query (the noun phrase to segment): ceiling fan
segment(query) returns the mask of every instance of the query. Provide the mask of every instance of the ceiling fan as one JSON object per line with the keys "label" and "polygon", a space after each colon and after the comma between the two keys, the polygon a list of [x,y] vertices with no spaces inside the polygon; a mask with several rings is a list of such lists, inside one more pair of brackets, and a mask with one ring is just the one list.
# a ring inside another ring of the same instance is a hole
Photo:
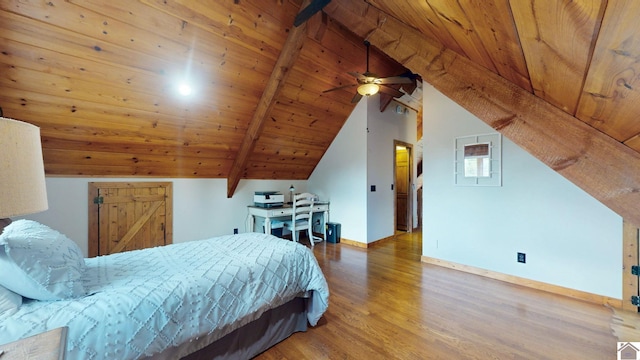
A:
{"label": "ceiling fan", "polygon": [[367,49],[366,56],[366,71],[361,74],[357,72],[349,72],[347,73],[356,78],[357,83],[355,84],[344,85],[323,91],[323,93],[356,86],[357,92],[350,102],[356,103],[364,96],[369,96],[378,93],[379,91],[394,97],[401,97],[404,93],[387,85],[400,84],[411,84],[416,80],[410,76],[414,74],[380,78],[380,77],[369,71],[369,52],[370,42],[366,40],[364,43]]}

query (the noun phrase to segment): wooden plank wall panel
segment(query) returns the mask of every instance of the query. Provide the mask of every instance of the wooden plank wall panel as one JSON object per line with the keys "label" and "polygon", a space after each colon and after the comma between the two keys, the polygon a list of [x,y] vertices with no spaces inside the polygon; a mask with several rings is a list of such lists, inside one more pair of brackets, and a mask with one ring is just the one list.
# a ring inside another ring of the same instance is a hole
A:
{"label": "wooden plank wall panel", "polygon": [[[117,217],[115,223],[117,226],[117,239],[119,240],[123,238],[127,233],[128,229],[130,228],[134,221],[130,221],[141,215],[139,214],[132,214],[129,204],[132,202],[118,202],[110,205],[117,209]],[[134,195],[133,189],[124,188],[115,189],[117,196],[126,199],[133,199]],[[132,250],[136,248],[129,245],[125,247],[125,250]]]}
{"label": "wooden plank wall panel", "polygon": [[[364,72],[366,68],[366,53],[349,41],[360,41],[357,39],[351,39],[340,36],[337,32],[335,23],[330,23],[321,42],[311,40],[307,39],[299,57],[299,62],[294,67],[294,71],[306,75],[305,78],[319,83],[323,88],[328,89],[338,85],[341,81],[345,83],[355,83],[354,79],[347,72],[352,71],[356,71]],[[341,52],[349,51],[354,55],[345,61],[341,59]],[[369,65],[373,69],[380,64],[372,63]],[[311,68],[308,64],[313,64]]]}
{"label": "wooden plank wall panel", "polygon": [[[109,106],[97,103],[81,101],[67,97],[62,98],[54,96],[18,90],[11,91],[11,95],[0,94],[0,98],[6,100],[6,109],[29,109],[28,115],[32,112],[43,116],[35,116],[33,120],[34,125],[51,123],[57,127],[50,131],[54,132],[60,129],[73,133],[74,129],[84,127],[98,131],[103,130],[103,135],[116,134],[122,134],[125,138],[128,133],[135,133],[139,135],[138,141],[147,142],[156,135],[160,141],[186,143],[194,135],[192,142],[199,143],[198,136],[214,136],[221,134],[226,137],[218,136],[205,141],[210,142],[229,141],[234,139],[234,134],[241,133],[246,129],[246,125],[240,119],[243,115],[227,109],[212,111],[202,117],[191,115],[176,121],[174,117],[162,114]],[[134,139],[124,139],[128,141]]]}
{"label": "wooden plank wall panel", "polygon": [[429,1],[420,1],[394,2],[375,0],[368,0],[371,4],[387,13],[392,15],[406,23],[414,25],[418,30],[428,38],[435,40],[445,45],[451,50],[459,54],[464,55],[464,51],[450,32],[446,31],[440,19],[434,10],[429,4]]}
{"label": "wooden plank wall panel", "polygon": [[271,164],[275,165],[281,162],[286,162],[292,164],[294,169],[300,169],[304,168],[309,169],[313,169],[316,165],[315,161],[302,151],[300,153],[289,156],[266,154],[259,153],[252,156],[252,160],[253,164],[264,164],[266,169]]}
{"label": "wooden plank wall panel", "polygon": [[[13,71],[22,74],[22,79],[9,78],[3,86],[14,87],[13,82],[20,81],[21,89],[25,86],[33,86],[32,91],[46,94],[51,89],[46,84],[56,84],[59,89],[57,94],[62,97],[68,97],[72,91],[74,99],[90,101],[94,103],[104,102],[109,105],[118,106],[129,108],[133,107],[153,113],[160,113],[170,116],[184,116],[184,105],[174,100],[173,94],[167,94],[167,106],[163,107],[158,101],[157,90],[166,87],[166,78],[156,74],[118,67],[114,67],[113,62],[100,66],[96,72],[96,65],[91,61],[59,54],[58,52],[72,52],[73,50],[54,44],[55,51],[46,49],[42,52],[30,52],[31,56],[37,56],[37,63],[34,59],[25,62],[25,57],[9,51],[11,57],[18,56],[13,65]],[[222,95],[232,96],[237,93],[238,100],[247,101],[247,95],[256,97],[260,94],[251,88],[253,84],[237,83],[227,84],[236,87],[241,91],[228,93],[223,90],[217,93],[210,94],[212,99],[218,98]],[[138,58],[137,54],[118,54],[117,57],[128,58]],[[40,76],[44,76],[44,84],[30,84]],[[103,89],[116,89],[115,93],[104,93]],[[29,65],[35,73],[22,68]],[[74,83],[69,82],[74,78],[81,78]],[[74,64],[73,68],[63,64]],[[232,72],[236,73],[242,68],[238,68]],[[246,117],[247,111],[245,107],[243,112]],[[51,30],[55,36],[55,28]],[[20,50],[19,46],[11,46]],[[14,38],[21,40],[19,35]],[[8,48],[13,44],[7,44]],[[28,41],[34,40],[30,37]],[[64,87],[59,86],[66,83]]]}
{"label": "wooden plank wall panel", "polygon": [[[251,162],[252,163],[247,164],[245,172],[247,177],[251,178],[270,179],[279,179],[278,173],[273,166],[268,164]],[[286,171],[289,175],[288,179],[295,180],[306,180],[315,167],[315,163],[313,166],[305,166],[294,164],[284,166],[282,171]]]}
{"label": "wooden plank wall panel", "polygon": [[[199,145],[198,151],[208,153],[214,157],[227,158],[230,154],[229,144],[220,144],[220,135],[229,137],[242,132],[237,128],[224,127],[218,124],[208,128],[194,125],[177,127],[163,116],[158,115],[158,119],[138,120],[136,116],[129,117],[129,123],[119,124],[120,130],[114,130],[113,125],[121,119],[128,119],[118,117],[111,119],[114,108],[95,106],[88,109],[78,108],[66,99],[70,103],[62,106],[62,101],[58,102],[56,97],[40,96],[44,102],[33,102],[33,95],[30,100],[0,98],[7,100],[16,100],[5,102],[10,105],[4,109],[13,108],[17,110],[27,107],[43,116],[33,121],[36,125],[44,119],[50,124],[58,124],[59,127],[42,129],[42,136],[46,147],[56,139],[77,140],[89,145],[94,141],[98,143],[106,141],[127,141],[133,144],[126,148],[136,149],[136,142],[141,149],[148,149],[144,152],[160,150],[163,146],[172,147],[172,151],[177,151],[179,145]],[[91,123],[85,123],[82,118],[75,116],[76,112],[87,114],[94,119]],[[104,151],[121,151],[122,149],[112,145],[111,149],[105,146]],[[189,149],[183,149],[181,153],[189,153]],[[70,124],[74,124],[72,128],[64,128]],[[95,120],[105,118],[102,122]],[[148,148],[153,145],[153,149]]]}
{"label": "wooden plank wall panel", "polygon": [[[34,62],[24,62],[20,57],[13,61],[12,67],[3,72],[0,85],[7,88],[16,88],[40,94],[50,94],[62,98],[68,98],[73,95],[76,110],[84,102],[89,103],[87,107],[105,105],[115,111],[120,108],[144,111],[149,116],[159,116],[170,118],[192,116],[197,121],[202,117],[209,116],[205,113],[190,115],[191,110],[185,110],[184,105],[172,100],[167,103],[167,109],[159,103],[160,98],[156,95],[152,95],[152,89],[142,91],[138,88],[125,87],[119,83],[105,81],[95,83],[93,74],[79,78],[76,74],[64,71],[58,72],[50,66],[33,66],[29,68],[22,67]],[[234,92],[228,98],[236,97],[243,100],[259,95],[255,90],[242,91],[243,86],[239,86],[239,92]],[[105,66],[107,72],[119,73],[119,69]],[[63,59],[53,60],[56,64],[69,62],[73,59]],[[240,116],[247,116],[249,110],[245,107]],[[223,93],[209,94],[214,98],[219,98]],[[104,88],[111,89],[115,92],[110,93],[100,90]],[[158,87],[161,83],[148,83],[152,87]],[[142,77],[131,73],[129,78],[140,78]],[[82,62],[78,66],[84,69]],[[83,79],[91,79],[89,82]]]}
{"label": "wooden plank wall panel", "polygon": [[[79,2],[81,6],[62,1],[48,2],[48,5],[34,6],[30,9],[22,5],[15,7],[23,10],[25,15],[36,15],[43,21],[94,38],[102,38],[105,42],[119,47],[123,46],[138,53],[153,56],[157,61],[164,60],[169,65],[162,68],[166,71],[171,70],[174,64],[188,61],[189,57],[200,51],[208,54],[210,49],[215,55],[221,51],[219,47],[194,45],[201,32],[188,29],[184,22],[179,19],[147,6],[143,8],[135,4],[139,11],[136,16],[129,15],[129,22],[120,21],[116,16],[122,13],[121,9],[130,9],[131,3],[122,1],[113,2],[120,8],[106,7],[101,3]],[[262,63],[256,61],[253,49],[245,47],[226,48],[227,52],[240,52],[233,54],[232,59],[249,61],[255,66]],[[237,16],[244,13],[238,12],[231,15],[222,17],[215,28],[222,28],[231,21],[242,23],[246,26],[255,24],[254,19]],[[264,34],[258,39],[252,39],[253,44],[260,40],[262,55],[270,54],[277,56],[279,47],[266,48],[274,40]],[[207,4],[208,14],[225,14],[226,8],[222,6],[214,7],[217,3]],[[208,44],[218,44],[228,40],[217,32],[217,40],[209,39]],[[174,41],[176,29],[187,39],[193,39],[193,41]],[[265,63],[261,68],[264,75],[270,72],[270,63]],[[76,21],[69,21],[70,14],[77,14]],[[153,14],[154,22],[149,21],[149,12]],[[270,22],[262,21],[261,26],[269,26]],[[241,39],[246,42],[250,39],[245,36]],[[205,55],[196,58],[205,59]],[[64,17],[59,16],[62,11]]]}
{"label": "wooden plank wall panel", "polygon": [[[108,237],[107,242],[104,246],[106,252],[100,254],[108,254],[112,253],[112,249],[117,246],[120,240],[122,235],[119,234],[118,219],[118,215],[119,211],[117,204],[113,203],[114,204],[105,204],[102,210],[101,215],[106,213],[105,221],[108,229]],[[117,195],[119,189],[106,189],[99,194],[105,198]]]}
{"label": "wooden plank wall panel", "polygon": [[[188,122],[180,126],[170,126],[164,135],[162,131],[162,124],[176,124],[172,117],[178,116],[185,117],[185,111],[174,103],[170,103],[166,109],[159,105],[157,95],[148,95],[160,88],[162,77],[158,77],[156,73],[145,71],[135,68],[131,71],[113,67],[117,59],[139,59],[141,49],[135,47],[136,55],[118,54],[108,61],[103,61],[105,66],[99,68],[102,73],[98,76],[78,76],[77,72],[81,69],[85,72],[90,69],[93,59],[87,59],[72,58],[68,55],[63,55],[61,59],[57,59],[59,52],[74,53],[73,49],[65,50],[53,42],[52,49],[44,58],[41,53],[36,61],[27,62],[17,61],[15,66],[5,73],[4,79],[11,80],[0,84],[0,86],[9,88],[19,81],[20,89],[31,91],[23,99],[32,99],[34,94],[50,93],[52,85],[58,88],[57,96],[53,96],[52,103],[58,103],[59,99],[68,98],[69,93],[73,92],[74,98],[73,103],[59,118],[61,124],[68,124],[69,113],[77,113],[79,109],[94,109],[94,105],[106,107],[107,111],[113,113],[114,109],[123,108],[125,113],[131,111],[131,104],[144,112],[139,115],[145,123],[138,126],[126,123],[132,120],[129,114],[116,118],[126,121],[121,126],[132,128],[129,136],[121,130],[116,132],[112,130],[115,122],[113,116],[105,115],[104,130],[100,130],[99,123],[93,120],[90,124],[75,126],[72,131],[61,125],[59,133],[42,131],[46,146],[53,143],[46,143],[46,137],[57,138],[83,138],[87,141],[87,133],[104,140],[105,135],[111,134],[115,143],[129,142],[137,142],[142,145],[163,144],[178,146],[190,143],[194,145],[211,143],[215,143],[221,136],[227,139],[237,138],[236,144],[240,144],[244,124],[238,126],[237,119],[249,116],[250,110],[245,107],[240,115],[225,117],[233,120],[232,128],[221,123],[214,127],[206,123],[199,127]],[[252,87],[256,84],[233,83],[241,91],[237,92],[228,91],[228,93],[240,96],[237,100],[245,102],[249,93],[257,98],[258,94]],[[46,7],[36,9],[22,6],[17,9],[26,13],[40,11],[47,14],[47,20],[55,24],[57,18],[49,14]],[[211,175],[222,176],[230,164],[217,163],[207,173]],[[72,173],[85,173],[66,170],[57,163],[47,167],[48,173],[56,171],[68,171]],[[96,160],[102,157],[95,155],[89,156],[85,153],[78,153],[77,157],[85,159],[77,164],[86,163],[88,158]],[[59,31],[57,28],[48,28],[43,24],[38,32],[42,33]],[[85,54],[81,51],[90,52],[95,51],[87,46],[82,46],[75,54]],[[94,89],[117,89],[117,93],[105,94]],[[113,163],[106,162],[116,169],[122,169],[123,165],[128,163],[117,162]],[[168,118],[168,121],[158,123],[157,119],[146,120],[149,116]],[[10,14],[13,27],[23,19]],[[176,176],[184,176],[186,172],[174,170],[166,173]],[[33,31],[33,23],[21,27],[28,34]],[[44,107],[42,115],[51,118],[51,108]],[[227,159],[229,155],[227,146],[222,154],[214,157]],[[85,23],[98,22],[98,17],[91,18],[85,15]],[[137,167],[125,173],[131,175],[140,174]],[[73,60],[80,62],[73,67],[59,65],[72,63]],[[69,32],[65,31],[56,38],[69,37]],[[116,42],[121,41],[125,38],[116,32]],[[34,70],[23,68],[24,64],[32,64]],[[228,128],[233,129],[228,133],[222,135],[220,131]],[[203,164],[201,160],[194,160],[185,163]],[[166,68],[169,63],[165,61],[157,68]],[[191,170],[186,176],[194,176],[198,171]],[[16,34],[15,39],[24,40],[24,35]],[[51,151],[46,158],[53,159],[55,152]],[[201,116],[194,114],[197,123],[199,119],[209,115]],[[156,55],[166,56],[166,52],[160,52],[156,51]],[[115,84],[112,76],[108,74],[118,74]],[[48,60],[50,64],[42,64],[42,59]],[[149,48],[141,50],[151,52],[156,50]],[[153,63],[152,58],[148,58],[145,63]],[[253,56],[239,56],[250,60]],[[166,164],[165,168],[171,168],[174,164]],[[72,5],[65,3],[60,6],[72,7]],[[133,30],[123,25],[117,27]],[[159,166],[155,171],[165,171]],[[103,160],[116,158],[107,156]],[[242,68],[238,67],[234,72],[238,72]],[[158,172],[143,171],[150,174]],[[162,49],[171,47],[162,45]],[[42,42],[43,47],[49,45]],[[97,172],[89,170],[89,174]],[[85,10],[84,14],[92,13]],[[75,35],[77,39],[83,36]],[[123,69],[128,69],[127,63]],[[82,31],[79,27],[75,31]],[[101,83],[94,83],[97,79]],[[82,120],[87,118],[78,116]],[[122,151],[114,148],[113,151]],[[249,89],[244,92],[242,88]],[[44,70],[46,75],[41,75]],[[61,162],[66,161],[61,157]],[[34,123],[38,124],[37,118]],[[32,36],[29,40],[34,40]],[[203,137],[201,141],[197,139]],[[216,96],[220,97],[221,93]]]}
{"label": "wooden plank wall panel", "polygon": [[[331,143],[332,139],[326,135],[313,136],[306,133],[302,134],[302,129],[298,129],[300,136],[285,134],[276,130],[272,132],[273,125],[270,125],[268,130],[265,130],[259,139],[259,143],[263,144],[266,146],[278,146],[296,149],[305,149],[310,153],[315,153],[315,151],[323,151]],[[322,132],[321,128],[314,131]]]}
{"label": "wooden plank wall panel", "polygon": [[255,147],[253,155],[257,161],[274,161],[275,158],[278,161],[289,161],[293,159],[299,160],[306,165],[311,164],[315,164],[315,159],[322,156],[323,149],[319,148],[315,150],[310,150],[308,146],[301,146],[297,148],[275,144],[270,143],[266,141],[260,141]]}
{"label": "wooden plank wall panel", "polygon": [[458,1],[454,2],[447,0],[428,0],[429,5],[433,8],[440,21],[461,47],[465,55],[474,62],[490,70],[495,73],[498,73],[494,63],[487,50],[482,44],[477,31],[472,31],[473,27],[463,8]]}
{"label": "wooden plank wall panel", "polygon": [[[215,128],[199,128],[193,125],[170,128],[164,135],[160,132],[162,127],[158,128],[158,122],[154,119],[140,126],[125,124],[120,125],[133,128],[129,136],[121,131],[113,132],[114,119],[113,116],[105,116],[104,129],[106,130],[100,131],[98,121],[93,121],[87,125],[74,127],[72,132],[62,126],[60,133],[55,133],[43,131],[43,136],[45,140],[45,147],[49,144],[46,140],[47,136],[67,138],[71,136],[75,133],[77,138],[83,138],[87,140],[87,134],[93,134],[93,137],[98,137],[104,141],[105,135],[112,134],[115,142],[129,141],[151,144],[161,142],[163,138],[170,142],[169,145],[183,145],[179,142],[185,142],[180,137],[176,138],[176,134],[184,133],[182,138],[190,139],[189,141],[195,145],[199,143],[205,144],[213,141],[221,136],[220,130],[224,129],[223,125],[219,125]],[[62,98],[66,98],[70,88],[71,88],[87,97],[84,99],[76,97],[73,101],[74,105],[68,107],[72,110],[67,110],[59,116],[61,125],[69,123],[69,113],[75,113],[84,108],[81,104],[88,103],[85,108],[94,109],[97,102],[107,99],[107,103],[99,105],[106,108],[106,111],[114,112],[114,109],[118,109],[123,101],[134,100],[131,102],[138,106],[148,103],[153,103],[156,97],[141,98],[137,93],[128,97],[109,96],[103,96],[106,94],[100,94],[96,97],[92,97],[93,89],[104,87],[80,80],[76,80],[76,84],[68,84],[60,89],[58,95]],[[50,87],[44,87],[38,84],[54,84],[58,87],[74,75],[63,71],[63,77],[52,74],[45,74],[44,81],[41,73],[43,66],[34,61],[26,63],[36,64],[32,67],[38,68],[38,72],[33,71],[16,66],[11,69],[12,71],[5,73],[12,80],[2,84],[6,87],[12,87],[15,82],[19,80],[21,85],[25,84],[35,87],[30,90],[36,93],[45,93],[50,90]],[[229,169],[229,164],[216,163],[212,168],[212,171],[205,172],[210,175],[223,176],[225,169]],[[80,172],[75,172],[64,167],[57,167],[58,164],[52,161],[50,166],[47,167],[48,173],[57,171],[61,171],[79,174],[85,174],[84,171]],[[109,163],[114,157],[107,156],[103,160],[113,168],[117,169],[121,169],[123,165],[129,164],[131,161]],[[238,131],[238,126],[235,124],[232,131],[222,136],[229,138],[238,137],[237,143],[239,144],[242,131]],[[168,171],[167,174],[171,174],[175,176],[195,176],[199,171],[193,171],[186,173],[179,169],[176,171]],[[93,159],[97,161],[100,157],[95,155],[89,156],[85,152],[77,154],[78,159],[85,159],[77,164],[87,163],[87,159]],[[47,122],[52,118],[51,109],[51,105],[46,105],[42,112],[43,118],[47,117]],[[156,114],[157,109],[153,106],[145,109],[148,114],[153,114],[153,116],[161,116]],[[146,171],[142,171],[148,175],[155,174],[159,171],[165,171],[160,167],[156,167],[156,172]],[[140,174],[140,171],[135,169],[126,172],[127,174],[132,175]],[[200,141],[198,139],[200,133],[209,133],[211,134]],[[53,159],[55,152],[44,151],[48,155],[46,159]],[[169,111],[163,111],[161,117],[172,117]],[[225,149],[225,153],[219,156],[221,158],[229,158],[228,149]],[[52,59],[51,63],[58,64],[66,64],[68,61],[56,61]],[[108,80],[106,76],[96,78],[105,80],[102,85],[108,85]],[[127,121],[131,121],[131,117],[125,116],[115,119],[121,119]],[[59,158],[62,162],[66,162],[71,157],[67,156],[63,158]],[[131,78],[141,78],[132,73],[128,76]],[[119,73],[118,69],[111,69],[110,73]],[[58,98],[54,97],[51,103],[58,103]],[[174,165],[170,163],[164,167],[171,169]],[[202,161],[194,160],[193,163],[201,165]],[[87,174],[95,173],[95,171],[89,170]],[[149,143],[149,139],[159,139]],[[9,101],[8,104],[15,104],[15,101]],[[47,81],[45,76],[49,76],[51,79]],[[33,98],[33,96],[25,96],[25,98]],[[106,163],[98,162],[98,166]],[[115,85],[112,84],[106,87],[112,87]],[[85,69],[81,63],[80,68]],[[118,149],[112,149],[115,151],[122,151]],[[28,74],[33,74],[30,79]],[[81,131],[84,126],[86,131]],[[21,104],[22,108],[27,104]],[[38,124],[37,118],[34,123]],[[123,87],[121,92],[125,92]],[[113,100],[110,104],[108,100]],[[145,130],[149,133],[145,135]],[[55,54],[53,51],[49,54]],[[174,112],[174,115],[180,114]],[[92,119],[96,119],[95,115]],[[170,120],[164,123],[169,123]],[[14,76],[16,72],[18,75]],[[247,115],[246,112],[243,117]]]}
{"label": "wooden plank wall panel", "polygon": [[[320,42],[314,41],[307,41],[301,55],[301,59],[306,59],[313,60],[313,64],[318,64],[328,69],[331,74],[336,74],[349,83],[354,79],[346,72],[355,71],[362,73],[366,71],[366,50],[363,39],[355,35],[338,23],[334,21],[330,21],[326,32]],[[404,70],[397,63],[395,66],[387,61],[388,56],[372,45],[370,49],[370,71],[380,76],[390,76],[399,74]],[[297,65],[307,68],[303,63]],[[349,54],[350,56],[344,58],[344,54]],[[315,58],[312,54],[316,54]]]}
{"label": "wooden plank wall panel", "polygon": [[9,36],[13,40],[35,47],[54,51],[58,49],[61,53],[69,54],[73,56],[87,59],[102,64],[114,64],[154,74],[161,74],[166,69],[171,68],[171,63],[158,58],[125,48],[119,45],[110,45],[103,41],[98,41],[85,35],[72,32],[61,27],[51,26],[38,21],[31,20],[26,16],[17,15],[3,10],[0,14],[0,24],[3,30],[3,37]]}
{"label": "wooden plank wall panel", "polygon": [[[640,133],[640,123],[636,120],[640,112],[640,95],[636,89],[640,84],[637,75],[640,71],[640,66],[637,60],[640,55],[640,28],[637,24],[640,11],[640,1],[609,1],[603,20],[603,30],[600,32],[589,71],[576,116],[595,128],[605,132],[617,140],[623,142]],[[614,26],[614,24],[635,24],[635,26]]]}
{"label": "wooden plank wall panel", "polygon": [[75,100],[103,104],[114,107],[127,107],[132,103],[134,108],[151,112],[157,111],[175,116],[181,115],[181,109],[177,107],[161,105],[160,97],[146,93],[110,87],[106,87],[107,91],[99,91],[100,87],[89,81],[82,80],[78,78],[71,79],[60,75],[33,71],[25,68],[12,68],[11,70],[5,71],[0,79],[0,85],[4,88],[11,88],[18,87],[26,91],[37,93],[52,94],[53,96],[64,97],[73,94]]}
{"label": "wooden plank wall panel", "polygon": [[624,142],[625,145],[636,151],[640,152],[640,134],[634,136],[628,140]]}
{"label": "wooden plank wall panel", "polygon": [[[61,128],[46,128],[41,131],[44,147],[53,150],[74,150],[79,151],[79,156],[84,158],[84,162],[93,158],[92,152],[110,152],[119,153],[126,149],[128,154],[138,154],[139,158],[148,155],[157,155],[178,157],[183,156],[198,158],[202,156],[213,159],[232,159],[234,154],[234,148],[239,147],[239,141],[235,143],[229,141],[225,143],[220,143],[220,137],[230,136],[221,127],[208,130],[202,134],[195,132],[193,126],[186,129],[167,129],[165,135],[154,133],[147,134],[146,129],[153,129],[153,126],[141,127],[139,131],[133,129],[128,132],[120,131],[116,132],[109,128],[106,122],[104,130],[92,125],[75,125],[71,130],[63,128],[64,124],[69,124],[70,117],[56,116],[61,124]],[[42,116],[47,118],[49,124],[53,123],[54,116],[47,116],[46,112],[42,112]],[[127,147],[120,147],[114,144],[119,141],[128,141]],[[234,134],[240,130],[236,129],[231,133]],[[4,99],[0,95],[0,101]],[[58,159],[64,162],[66,159]],[[32,106],[30,102],[27,106]]]}
{"label": "wooden plank wall panel", "polygon": [[24,1],[20,0],[8,0],[3,2],[2,9],[27,17],[33,18],[57,28],[63,28],[78,34],[82,34],[92,38],[102,38],[105,43],[122,45],[132,43],[130,48],[140,53],[156,56],[159,60],[163,58],[163,49],[167,51],[164,56],[174,56],[178,54],[186,54],[189,50],[186,44],[174,41],[167,38],[155,36],[150,29],[143,29],[128,23],[115,18],[97,13],[86,7],[79,6],[69,1],[53,0],[47,2],[30,0]]}
{"label": "wooden plank wall panel", "polygon": [[[134,224],[136,220],[140,215],[136,213],[136,202],[129,201],[121,203],[120,207],[121,211],[120,218],[118,221],[120,227],[119,232],[119,237],[120,239],[125,236],[127,232]],[[117,190],[124,196],[132,199],[135,194],[135,189],[131,188],[121,188]],[[131,249],[130,245],[128,249]]]}
{"label": "wooden plank wall panel", "polygon": [[[124,174],[131,176],[154,177],[160,177],[166,174],[173,177],[194,177],[217,178],[223,177],[228,171],[232,161],[223,161],[192,159],[163,159],[160,157],[150,160],[146,158],[135,158],[123,159],[119,162],[114,162],[119,159],[112,158],[110,153],[105,155],[100,169],[100,173],[106,176],[116,176]],[[77,176],[93,176],[96,166],[96,161],[76,164],[73,167],[69,168],[68,162],[60,161],[55,161],[57,156],[69,156],[74,154],[74,151],[64,150],[53,150],[50,159],[47,154],[43,157],[45,161],[49,161],[52,163],[47,167],[53,174],[64,173]],[[126,156],[118,154],[117,156]]]}
{"label": "wooden plank wall panel", "polygon": [[330,125],[318,119],[325,119],[320,114],[306,113],[299,112],[298,114],[285,112],[276,106],[270,117],[270,122],[266,124],[263,134],[268,134],[273,131],[273,135],[280,134],[287,134],[293,138],[297,138],[296,134],[300,134],[300,138],[316,139],[315,143],[323,143],[328,144],[333,140],[325,134],[340,130],[334,123]]}
{"label": "wooden plank wall panel", "polygon": [[518,31],[534,90],[536,95],[572,115],[575,114],[584,81],[584,75],[589,65],[594,45],[592,36],[598,33],[607,1],[603,0],[558,1],[510,0],[513,16],[518,26]]}
{"label": "wooden plank wall panel", "polygon": [[[185,146],[179,147],[175,146],[151,144],[150,143],[137,145],[128,145],[126,150],[129,151],[131,156],[136,156],[141,153],[175,158],[184,156],[190,158],[199,159],[201,155],[213,159],[225,160],[234,158],[234,151],[229,149],[224,149],[225,145],[218,147],[212,144],[206,147],[197,147]],[[89,156],[94,151],[98,153],[105,153],[116,152],[111,142],[73,140],[65,140],[58,138],[49,138],[45,137],[42,142],[50,148],[62,151],[69,150],[87,154],[84,156]]]}
{"label": "wooden plank wall panel", "polygon": [[[125,247],[125,251],[143,247],[149,243],[151,237],[150,224],[148,220],[136,234],[130,244]],[[135,209],[136,219],[143,217],[149,210],[150,206],[149,202],[143,201],[135,201]],[[143,188],[141,189],[136,189],[136,195],[140,196],[149,195],[150,193],[149,188]]]}
{"label": "wooden plank wall panel", "polygon": [[467,0],[460,3],[466,16],[467,16],[485,49],[500,75],[515,84],[528,91],[532,91],[532,88],[524,55],[521,48],[515,24],[511,15],[511,11],[508,0]]}
{"label": "wooden plank wall panel", "polygon": [[[278,57],[283,44],[286,38],[286,26],[276,21],[268,20],[270,12],[261,12],[248,2],[241,7],[231,7],[223,2],[214,2],[196,3],[192,2],[187,5],[178,1],[154,0],[143,0],[142,2],[150,6],[196,26],[216,36],[224,36],[225,40],[232,42],[235,46],[248,49],[253,53],[259,53],[263,56],[268,56],[273,66]],[[241,28],[252,28],[257,31],[250,34],[243,32]]]}
{"label": "wooden plank wall panel", "polygon": [[[318,117],[335,116],[341,116],[343,113],[352,111],[353,104],[350,102],[353,95],[356,91],[356,87],[349,88],[346,92],[346,95],[337,91],[328,92],[320,96],[316,96],[300,90],[300,86],[287,86],[282,92],[278,99],[274,110],[282,109],[292,116],[305,117],[310,114],[314,114]],[[287,84],[302,84],[305,82],[300,80],[305,75],[294,70],[291,75],[292,79]],[[341,122],[339,121],[335,124],[329,120],[324,122],[335,129],[341,127]],[[325,89],[329,89],[334,86],[331,85]],[[352,77],[351,81],[356,81]]]}

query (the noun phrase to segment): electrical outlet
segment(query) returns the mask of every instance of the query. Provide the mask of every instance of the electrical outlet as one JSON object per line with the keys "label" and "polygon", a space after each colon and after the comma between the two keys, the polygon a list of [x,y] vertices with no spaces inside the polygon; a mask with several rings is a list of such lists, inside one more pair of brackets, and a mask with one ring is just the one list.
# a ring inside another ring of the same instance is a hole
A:
{"label": "electrical outlet", "polygon": [[518,252],[517,255],[517,261],[520,263],[526,263],[526,254],[524,253]]}
{"label": "electrical outlet", "polygon": [[234,228],[233,230],[233,234],[238,234],[238,228]]}
{"label": "electrical outlet", "polygon": [[371,187],[371,192],[375,192],[376,190],[376,185],[371,185],[370,189]]}

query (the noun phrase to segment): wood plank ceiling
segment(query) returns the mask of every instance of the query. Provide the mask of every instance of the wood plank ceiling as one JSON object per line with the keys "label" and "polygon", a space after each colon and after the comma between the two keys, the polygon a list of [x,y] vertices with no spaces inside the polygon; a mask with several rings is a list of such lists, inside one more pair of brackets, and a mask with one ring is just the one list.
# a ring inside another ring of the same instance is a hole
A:
{"label": "wood plank ceiling", "polygon": [[[0,103],[5,115],[41,126],[46,174],[65,176],[136,176],[229,178],[229,196],[240,179],[307,179],[352,110],[353,88],[323,93],[328,88],[355,83],[347,71],[365,71],[365,38],[372,43],[371,70],[381,76],[399,75],[409,69],[623,216],[640,223],[640,170],[640,133],[637,59],[640,55],[640,29],[635,20],[640,13],[640,3],[633,0],[435,0],[406,1],[386,0],[334,0],[306,23],[300,51],[284,51],[302,2],[293,0],[237,0],[215,1],[163,0],[66,0],[0,0]],[[195,93],[181,98],[175,90],[182,79],[190,79]],[[247,133],[259,112],[260,126]],[[264,104],[273,82],[281,82]]]}
{"label": "wood plank ceiling", "polygon": [[[288,35],[301,4],[288,1],[195,1],[117,0],[106,2],[96,0],[2,1],[0,14],[1,84],[0,104],[6,116],[33,123],[41,127],[47,175],[201,177],[224,178],[228,176]],[[362,40],[334,22],[311,24],[298,59],[288,71],[288,78],[275,98],[252,151],[240,172],[242,178],[265,179],[307,179],[354,107],[350,102],[354,89],[322,94],[323,90],[355,81],[346,71],[365,71],[365,48]],[[384,76],[399,74],[407,70],[379,52],[373,51],[370,66]],[[194,88],[192,97],[181,97],[176,90],[182,79],[188,79]]]}

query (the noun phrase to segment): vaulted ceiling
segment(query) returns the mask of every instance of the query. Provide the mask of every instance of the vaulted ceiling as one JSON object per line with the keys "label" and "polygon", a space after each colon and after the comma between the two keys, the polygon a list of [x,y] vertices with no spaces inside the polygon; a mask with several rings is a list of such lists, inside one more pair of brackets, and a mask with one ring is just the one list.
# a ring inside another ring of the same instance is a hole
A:
{"label": "vaulted ceiling", "polygon": [[[240,179],[307,179],[353,109],[354,86],[327,93],[323,90],[354,83],[349,71],[365,72],[365,38],[372,43],[371,71],[385,77],[411,71],[623,216],[640,224],[640,132],[637,60],[640,56],[639,2],[632,0],[367,0],[311,1],[329,4],[297,28],[293,19],[310,0],[238,0],[216,1],[163,0],[49,0],[0,0],[0,105],[5,115],[41,126],[46,173],[55,176],[136,176],[228,178],[230,197]],[[181,81],[189,81],[194,90],[190,96],[180,96],[176,90]]]}

